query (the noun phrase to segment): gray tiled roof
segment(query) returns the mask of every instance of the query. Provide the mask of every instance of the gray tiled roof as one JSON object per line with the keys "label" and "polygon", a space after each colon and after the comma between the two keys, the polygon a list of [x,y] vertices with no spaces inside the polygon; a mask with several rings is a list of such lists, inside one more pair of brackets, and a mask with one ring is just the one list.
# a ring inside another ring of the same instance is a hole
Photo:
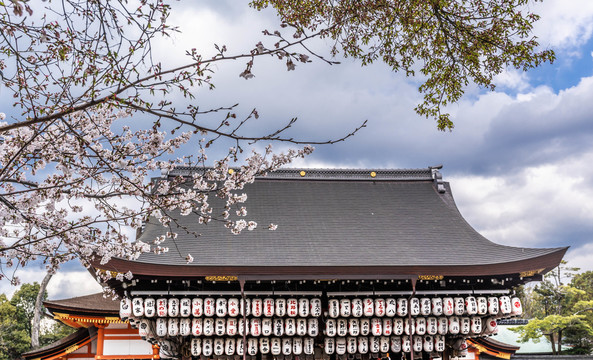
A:
{"label": "gray tiled roof", "polygon": [[[249,197],[245,205],[248,210],[247,220],[256,220],[259,225],[257,229],[234,235],[219,222],[213,222],[207,225],[199,225],[195,216],[178,217],[180,225],[199,233],[198,237],[179,229],[175,244],[164,242],[171,250],[162,255],[144,254],[137,261],[154,264],[185,265],[185,257],[189,252],[195,259],[189,266],[368,266],[483,265],[524,260],[553,253],[560,249],[541,249],[517,248],[495,244],[479,234],[464,220],[454,203],[450,187],[445,182],[445,193],[436,191],[430,169],[376,171],[376,178],[370,178],[370,170],[307,170],[302,178],[298,170],[286,170],[255,181],[244,189]],[[168,231],[151,219],[139,239],[148,242]],[[266,228],[269,223],[278,224],[277,230],[271,231]]]}

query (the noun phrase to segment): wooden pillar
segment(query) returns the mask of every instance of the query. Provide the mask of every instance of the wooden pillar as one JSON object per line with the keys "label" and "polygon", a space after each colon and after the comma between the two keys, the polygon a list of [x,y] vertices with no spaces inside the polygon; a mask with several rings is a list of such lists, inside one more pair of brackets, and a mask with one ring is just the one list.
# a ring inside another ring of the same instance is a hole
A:
{"label": "wooden pillar", "polygon": [[96,350],[95,359],[102,359],[104,347],[104,328],[107,326],[104,324],[95,324],[95,326],[98,330],[97,337],[97,345]]}
{"label": "wooden pillar", "polygon": [[153,344],[152,347],[153,356],[151,357],[154,359],[160,359],[159,350],[159,346],[157,344]]}

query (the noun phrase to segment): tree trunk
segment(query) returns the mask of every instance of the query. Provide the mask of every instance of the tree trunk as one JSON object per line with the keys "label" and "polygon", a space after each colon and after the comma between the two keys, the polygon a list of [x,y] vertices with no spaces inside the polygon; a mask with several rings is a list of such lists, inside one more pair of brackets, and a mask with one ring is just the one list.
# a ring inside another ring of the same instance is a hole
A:
{"label": "tree trunk", "polygon": [[561,355],[562,353],[562,330],[559,330],[558,335],[558,342],[557,340],[558,346],[558,354]]}
{"label": "tree trunk", "polygon": [[552,347],[552,351],[553,355],[557,355],[556,349],[554,336],[553,333],[551,334],[549,334],[549,339]]}
{"label": "tree trunk", "polygon": [[53,273],[48,272],[43,279],[40,285],[39,291],[36,299],[34,313],[33,321],[31,327],[31,345],[33,349],[39,347],[39,340],[40,326],[42,315],[43,309],[42,311],[43,306],[42,304],[47,286],[50,280],[53,275]]}

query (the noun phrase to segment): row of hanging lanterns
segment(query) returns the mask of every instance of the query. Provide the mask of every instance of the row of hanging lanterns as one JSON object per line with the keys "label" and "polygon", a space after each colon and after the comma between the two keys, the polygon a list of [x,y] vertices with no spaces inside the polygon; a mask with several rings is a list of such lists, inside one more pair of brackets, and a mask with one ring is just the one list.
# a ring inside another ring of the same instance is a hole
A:
{"label": "row of hanging lanterns", "polygon": [[[197,297],[192,299],[185,297],[180,299],[173,297],[167,298],[135,297],[122,299],[120,306],[120,317],[124,320],[132,316],[137,317],[227,317],[247,316],[256,317],[290,317],[295,318],[320,317],[322,313],[322,304],[320,298],[287,298],[262,298],[245,299],[244,303],[238,298],[203,298]],[[495,297],[470,296],[466,297],[447,297],[397,298],[358,298],[328,299],[328,318],[351,317],[357,318],[366,317],[403,317],[408,316],[408,310],[411,316],[456,316],[469,315],[518,316],[522,314],[522,306],[519,298],[506,296]]]}
{"label": "row of hanging lanterns", "polygon": [[243,355],[245,350],[247,355],[253,356],[258,354],[287,355],[311,355],[314,353],[315,343],[313,338],[307,337],[286,337],[282,338],[274,337],[270,338],[265,337],[261,338],[248,338],[245,345],[243,338],[192,338],[190,347],[192,356],[224,356]]}

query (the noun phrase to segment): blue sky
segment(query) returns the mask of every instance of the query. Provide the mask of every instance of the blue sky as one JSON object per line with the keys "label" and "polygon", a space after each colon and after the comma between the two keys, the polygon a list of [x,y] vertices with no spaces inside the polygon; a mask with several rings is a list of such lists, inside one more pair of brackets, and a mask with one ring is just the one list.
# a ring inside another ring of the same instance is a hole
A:
{"label": "blue sky", "polygon": [[[437,132],[434,121],[419,117],[412,111],[421,98],[417,91],[418,79],[408,79],[380,64],[363,68],[347,58],[341,65],[329,66],[320,62],[297,66],[295,71],[287,72],[284,64],[271,59],[257,62],[252,70],[256,78],[247,81],[238,76],[243,69],[243,61],[218,65],[214,79],[216,90],[199,92],[198,100],[205,106],[220,106],[240,103],[238,112],[246,114],[256,106],[262,118],[251,124],[254,130],[271,129],[295,116],[300,119],[290,133],[297,138],[311,140],[335,138],[345,134],[365,120],[369,121],[367,128],[346,142],[330,146],[318,146],[314,154],[293,166],[301,167],[412,168],[443,164],[444,179],[450,182],[459,208],[470,224],[492,241],[510,245],[534,247],[572,246],[566,257],[571,265],[593,271],[593,165],[593,3],[589,0],[548,0],[530,4],[530,8],[543,16],[534,30],[543,48],[554,48],[557,56],[556,62],[525,73],[510,71],[498,77],[496,92],[471,87],[460,102],[449,107],[456,126],[452,132]],[[261,29],[277,29],[277,21],[272,11],[257,12],[235,1],[212,1],[192,5],[173,3],[172,21],[181,26],[182,34],[176,35],[171,42],[159,44],[158,50],[172,62],[180,62],[185,49],[194,47],[212,54],[214,43],[225,44],[231,53],[249,50],[261,39]],[[78,295],[99,290],[77,264],[69,264],[50,282],[50,297],[57,298]],[[24,281],[40,281],[43,276],[41,268],[21,272]],[[0,98],[0,110],[9,114],[10,99]],[[0,291],[11,291],[6,282],[0,282]],[[320,42],[313,45],[319,50],[328,45]],[[277,144],[276,149],[283,149],[287,145]]]}

